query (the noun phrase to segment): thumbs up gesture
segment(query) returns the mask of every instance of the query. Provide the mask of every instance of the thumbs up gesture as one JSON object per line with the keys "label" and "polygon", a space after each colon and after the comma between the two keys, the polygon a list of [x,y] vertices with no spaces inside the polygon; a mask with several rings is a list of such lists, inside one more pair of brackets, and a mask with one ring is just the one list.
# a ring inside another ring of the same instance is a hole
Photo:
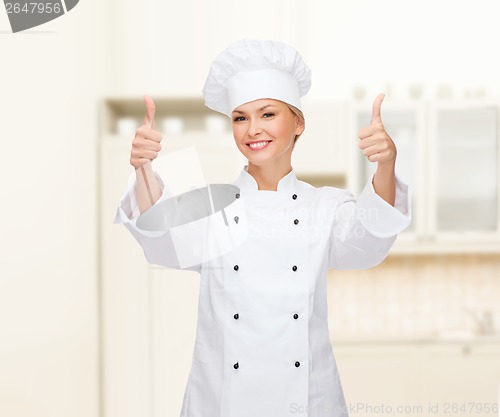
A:
{"label": "thumbs up gesture", "polygon": [[144,120],[144,124],[137,129],[135,136],[132,142],[132,146],[130,160],[130,164],[139,169],[157,157],[161,149],[161,140],[163,139],[161,133],[155,130],[155,123],[154,119],[155,113],[155,104],[152,98],[146,95],[145,94],[144,99],[146,110],[146,114]]}
{"label": "thumbs up gesture", "polygon": [[358,147],[363,150],[363,154],[372,162],[377,162],[383,165],[394,165],[396,160],[397,152],[396,146],[391,138],[387,133],[382,122],[380,111],[382,102],[386,94],[381,93],[375,98],[372,109],[372,116],[369,126],[362,129],[357,133],[360,140]]}

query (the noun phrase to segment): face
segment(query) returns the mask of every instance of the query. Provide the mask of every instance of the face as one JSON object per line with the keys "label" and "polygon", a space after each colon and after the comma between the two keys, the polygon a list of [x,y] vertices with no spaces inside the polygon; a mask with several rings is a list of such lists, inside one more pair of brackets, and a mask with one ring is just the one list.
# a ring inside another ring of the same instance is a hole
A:
{"label": "face", "polygon": [[[273,164],[277,162],[290,161],[295,135],[303,133],[304,125],[300,124],[299,118],[292,112],[284,102],[266,98],[245,103],[232,110],[232,124],[234,139],[239,150],[253,165]],[[256,147],[249,147],[251,142],[256,143]]]}

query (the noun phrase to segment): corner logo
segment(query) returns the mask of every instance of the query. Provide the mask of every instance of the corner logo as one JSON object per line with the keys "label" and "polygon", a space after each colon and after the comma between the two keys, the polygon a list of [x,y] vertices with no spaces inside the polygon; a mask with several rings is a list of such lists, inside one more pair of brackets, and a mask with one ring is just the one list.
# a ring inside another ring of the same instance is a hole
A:
{"label": "corner logo", "polygon": [[79,0],[66,0],[18,1],[4,0],[6,10],[12,30],[14,33],[38,26],[55,19],[68,12],[75,7]]}

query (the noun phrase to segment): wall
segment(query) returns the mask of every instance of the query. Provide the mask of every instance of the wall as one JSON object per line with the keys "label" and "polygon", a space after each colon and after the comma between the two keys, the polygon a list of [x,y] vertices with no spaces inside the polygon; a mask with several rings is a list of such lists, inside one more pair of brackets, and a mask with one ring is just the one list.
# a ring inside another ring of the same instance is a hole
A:
{"label": "wall", "polygon": [[97,97],[101,94],[105,78],[106,23],[107,5],[94,0],[84,0],[66,15],[47,24],[12,35],[6,13],[0,12],[0,47],[2,58],[0,82],[2,130],[0,135],[2,160],[0,164],[1,197],[0,256],[0,415],[11,417],[94,417],[98,415],[99,401],[98,310],[96,189],[97,185]]}

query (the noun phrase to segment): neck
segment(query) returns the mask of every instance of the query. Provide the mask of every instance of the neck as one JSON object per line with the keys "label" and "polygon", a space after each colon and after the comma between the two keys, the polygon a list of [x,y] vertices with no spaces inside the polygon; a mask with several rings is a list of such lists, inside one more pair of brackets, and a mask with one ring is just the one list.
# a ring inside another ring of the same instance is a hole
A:
{"label": "neck", "polygon": [[255,165],[248,160],[248,173],[252,175],[256,181],[258,185],[258,190],[264,190],[277,191],[277,186],[279,181],[286,175],[292,171],[292,167],[289,159],[287,163],[279,164],[275,163],[271,164]]}

